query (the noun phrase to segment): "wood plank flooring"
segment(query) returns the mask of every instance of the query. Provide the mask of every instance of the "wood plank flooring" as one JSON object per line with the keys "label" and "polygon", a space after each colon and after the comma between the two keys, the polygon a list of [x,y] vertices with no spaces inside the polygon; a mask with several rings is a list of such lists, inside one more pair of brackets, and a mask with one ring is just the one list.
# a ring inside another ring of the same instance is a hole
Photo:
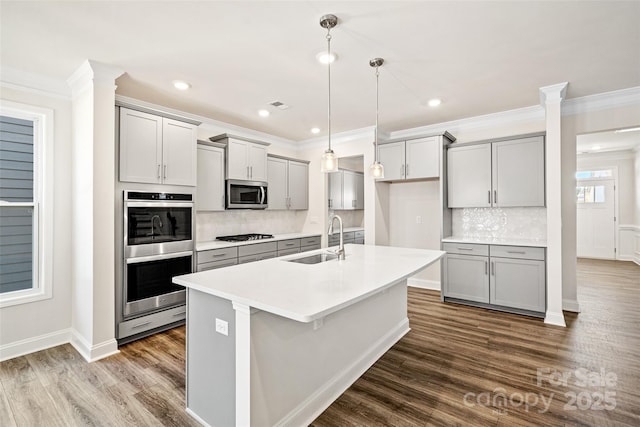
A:
{"label": "wood plank flooring", "polygon": [[[410,332],[387,353],[311,424],[316,427],[335,426],[640,426],[640,267],[626,262],[579,260],[578,267],[580,314],[566,313],[567,329],[545,325],[541,320],[458,305],[440,303],[438,292],[409,288]],[[198,425],[184,411],[184,353],[185,329],[181,327],[120,347],[121,353],[95,363],[87,364],[69,344],[0,363],[0,426],[189,426]]]}

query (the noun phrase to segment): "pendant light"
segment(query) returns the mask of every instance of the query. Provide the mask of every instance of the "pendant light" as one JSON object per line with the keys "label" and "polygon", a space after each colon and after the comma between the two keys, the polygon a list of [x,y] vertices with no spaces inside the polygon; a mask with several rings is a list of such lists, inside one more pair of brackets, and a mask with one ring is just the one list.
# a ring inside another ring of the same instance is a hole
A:
{"label": "pendant light", "polygon": [[384,168],[382,164],[378,161],[378,133],[379,93],[379,67],[384,63],[384,59],[380,58],[375,58],[371,60],[370,59],[369,64],[371,67],[375,67],[376,85],[376,115],[375,130],[374,153],[374,163],[370,166],[369,170],[370,174],[373,178],[384,178]]}
{"label": "pendant light", "polygon": [[[328,76],[328,146],[327,150],[323,153],[321,163],[321,171],[325,173],[336,172],[338,169],[338,160],[335,155],[335,154],[331,148],[331,70],[331,62],[327,62]],[[327,54],[329,58],[331,55],[331,37],[330,30],[337,25],[338,19],[335,15],[329,14],[320,17],[320,26],[327,29]]]}

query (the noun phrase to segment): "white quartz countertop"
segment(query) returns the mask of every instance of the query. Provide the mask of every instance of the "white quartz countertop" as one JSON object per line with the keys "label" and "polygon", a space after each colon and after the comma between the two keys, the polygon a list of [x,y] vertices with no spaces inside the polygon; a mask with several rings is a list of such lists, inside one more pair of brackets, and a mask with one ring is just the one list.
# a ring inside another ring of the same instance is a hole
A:
{"label": "white quartz countertop", "polygon": [[285,261],[294,258],[325,252],[325,248],[308,252],[174,277],[173,281],[180,285],[300,322],[311,322],[362,300],[413,275],[441,258],[446,253],[438,250],[415,249],[380,246],[345,244],[346,257],[344,261],[333,260],[311,265]]}
{"label": "white quartz countertop", "polygon": [[290,233],[286,234],[278,234],[274,235],[274,238],[237,242],[228,242],[216,240],[197,242],[196,245],[196,251],[200,251],[214,249],[219,249],[253,244],[277,241],[281,240],[305,238],[316,236],[320,236],[320,233]]}
{"label": "white quartz countertop", "polygon": [[546,247],[547,245],[546,240],[542,239],[532,239],[513,237],[503,237],[499,238],[481,237],[476,238],[472,237],[451,236],[443,239],[442,242],[447,243],[458,243],[481,244],[502,245],[536,247]]}

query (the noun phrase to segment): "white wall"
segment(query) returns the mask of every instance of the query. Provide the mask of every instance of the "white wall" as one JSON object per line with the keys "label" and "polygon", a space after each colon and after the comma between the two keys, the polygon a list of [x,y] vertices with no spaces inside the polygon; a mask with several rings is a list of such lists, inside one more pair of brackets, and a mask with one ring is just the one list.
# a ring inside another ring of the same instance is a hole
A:
{"label": "white wall", "polygon": [[9,87],[3,85],[0,95],[1,99],[52,109],[54,113],[54,220],[53,243],[53,295],[51,299],[7,307],[0,309],[0,358],[6,358],[69,341],[71,321],[71,226],[71,102],[69,98],[34,90],[29,88]]}
{"label": "white wall", "polygon": [[[387,184],[389,188],[389,246],[429,249],[440,249],[440,213],[442,209],[439,194],[439,179],[424,181]],[[425,281],[420,285],[440,289],[440,263],[436,263],[413,277],[414,281]]]}

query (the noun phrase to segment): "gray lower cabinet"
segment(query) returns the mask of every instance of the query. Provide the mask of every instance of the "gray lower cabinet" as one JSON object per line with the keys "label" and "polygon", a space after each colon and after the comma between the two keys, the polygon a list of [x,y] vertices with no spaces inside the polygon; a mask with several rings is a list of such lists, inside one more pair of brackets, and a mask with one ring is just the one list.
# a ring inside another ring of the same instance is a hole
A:
{"label": "gray lower cabinet", "polygon": [[[357,231],[343,232],[343,244],[364,244],[364,230],[359,230]],[[328,236],[328,246],[335,246],[339,245],[340,238],[339,233],[335,233]]]}
{"label": "gray lower cabinet", "polygon": [[197,272],[202,271],[258,261],[262,260],[321,248],[320,243],[320,235],[297,239],[290,239],[256,243],[225,248],[200,251],[197,252]]}
{"label": "gray lower cabinet", "polygon": [[444,288],[445,296],[455,298],[484,303],[489,303],[489,289],[488,256],[480,256],[453,254],[448,254],[446,262],[446,279]]}
{"label": "gray lower cabinet", "polygon": [[542,313],[546,311],[546,269],[544,248],[496,245],[444,243],[443,248],[447,253],[444,271],[443,297],[499,306],[503,308]]}

